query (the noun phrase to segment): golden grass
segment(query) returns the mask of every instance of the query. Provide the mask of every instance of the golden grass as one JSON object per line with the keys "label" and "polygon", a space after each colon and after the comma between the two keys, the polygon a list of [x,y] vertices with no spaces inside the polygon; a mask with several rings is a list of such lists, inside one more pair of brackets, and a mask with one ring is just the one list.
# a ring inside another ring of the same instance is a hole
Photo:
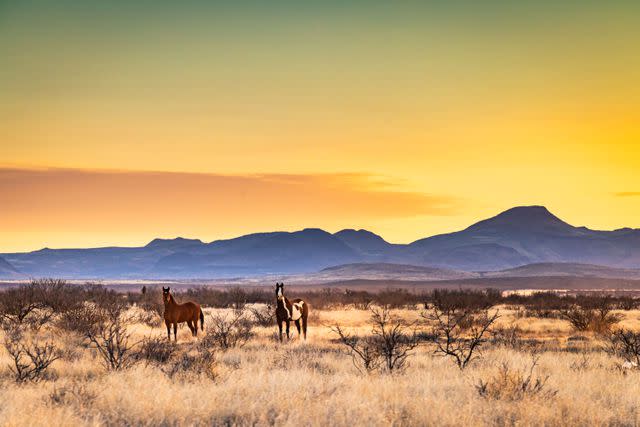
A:
{"label": "golden grass", "polygon": [[[351,360],[334,341],[328,325],[338,323],[363,333],[369,332],[367,312],[355,310],[316,311],[310,323],[308,342],[301,342],[295,332],[292,341],[282,344],[275,340],[275,328],[258,328],[258,335],[244,347],[218,353],[217,380],[202,376],[168,377],[158,367],[141,364],[120,372],[108,372],[103,369],[92,350],[81,347],[75,338],[55,335],[58,343],[66,349],[66,356],[52,365],[53,378],[39,383],[19,385],[13,382],[7,370],[8,354],[1,352],[0,421],[1,425],[282,425],[287,426],[326,425],[337,426],[372,425],[640,425],[640,372],[623,373],[615,367],[618,361],[599,350],[600,343],[592,336],[584,345],[587,355],[562,350],[541,352],[536,375],[549,378],[545,387],[558,393],[552,398],[526,397],[520,400],[483,398],[475,389],[480,379],[487,380],[496,375],[504,362],[513,370],[527,371],[530,361],[530,354],[503,347],[486,346],[480,359],[461,372],[451,361],[433,354],[433,346],[422,345],[410,359],[410,365],[404,373],[361,375],[353,366]],[[564,343],[573,333],[565,321],[554,319],[516,319],[513,312],[502,310],[501,326],[518,324],[526,338],[557,339]],[[164,327],[152,328],[138,323],[131,329],[137,339],[147,336],[166,336]],[[179,329],[179,345],[185,348],[195,345],[186,328]],[[625,326],[638,327],[638,312],[626,312]],[[395,313],[410,320],[418,319],[419,311],[403,310]]]}

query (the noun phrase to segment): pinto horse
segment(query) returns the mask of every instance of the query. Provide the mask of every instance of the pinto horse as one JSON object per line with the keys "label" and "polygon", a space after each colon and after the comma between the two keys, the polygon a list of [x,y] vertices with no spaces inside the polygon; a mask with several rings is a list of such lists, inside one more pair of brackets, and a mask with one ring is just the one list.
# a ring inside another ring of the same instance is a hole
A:
{"label": "pinto horse", "polygon": [[283,289],[285,284],[281,283],[276,283],[276,293],[277,299],[276,314],[277,322],[279,329],[279,337],[281,342],[283,339],[283,323],[286,322],[286,333],[288,340],[290,337],[289,333],[290,329],[290,322],[294,320],[299,336],[301,332],[301,327],[300,323],[302,322],[302,330],[304,338],[306,341],[307,329],[307,322],[309,310],[309,305],[300,299],[289,300],[285,297]]}
{"label": "pinto horse", "polygon": [[163,288],[164,314],[164,319],[168,334],[169,341],[171,334],[171,326],[173,323],[173,327],[175,340],[177,343],[177,327],[178,323],[186,322],[194,337],[197,337],[197,325],[198,319],[200,319],[201,325],[201,330],[204,330],[204,316],[199,304],[192,302],[187,302],[182,304],[178,304],[170,292],[170,288]]}

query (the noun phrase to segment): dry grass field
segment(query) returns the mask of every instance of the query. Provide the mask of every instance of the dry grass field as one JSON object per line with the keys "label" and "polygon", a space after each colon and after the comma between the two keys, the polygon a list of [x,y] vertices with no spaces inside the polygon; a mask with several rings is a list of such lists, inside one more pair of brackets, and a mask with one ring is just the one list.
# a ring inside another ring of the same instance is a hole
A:
{"label": "dry grass field", "polygon": [[[254,334],[243,347],[216,348],[208,365],[197,363],[213,315],[231,315],[231,309],[206,309],[205,335],[194,339],[185,326],[178,330],[178,345],[169,359],[161,362],[143,359],[122,370],[107,370],[95,349],[75,334],[61,330],[53,323],[43,326],[37,333],[38,339],[53,341],[61,351],[61,358],[53,362],[43,378],[36,382],[16,382],[10,368],[13,361],[5,349],[0,350],[0,424],[9,426],[38,425],[327,425],[335,426],[380,425],[640,425],[640,371],[620,369],[621,360],[603,351],[603,342],[592,333],[576,334],[566,320],[521,317],[513,307],[495,307],[501,314],[492,329],[517,327],[517,339],[490,339],[481,346],[481,356],[461,371],[451,359],[434,353],[435,345],[425,341],[411,352],[403,371],[360,373],[330,327],[339,323],[349,333],[371,334],[370,312],[347,307],[333,310],[312,310],[308,341],[300,340],[295,331],[290,341],[278,343],[276,326],[254,327]],[[156,337],[167,347],[165,325],[136,322],[129,326],[130,342]],[[425,330],[429,328],[418,309],[392,310],[393,315],[408,321],[419,321]],[[622,326],[640,328],[640,311],[624,311]],[[128,315],[139,309],[130,308]]]}

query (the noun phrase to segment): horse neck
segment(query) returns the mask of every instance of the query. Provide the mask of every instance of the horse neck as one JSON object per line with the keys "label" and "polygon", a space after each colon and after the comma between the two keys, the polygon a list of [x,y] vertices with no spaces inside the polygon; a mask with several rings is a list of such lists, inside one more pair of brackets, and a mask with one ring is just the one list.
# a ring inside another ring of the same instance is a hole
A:
{"label": "horse neck", "polygon": [[174,295],[169,294],[169,300],[167,303],[165,300],[165,306],[173,306],[177,305],[177,304],[173,296]]}
{"label": "horse neck", "polygon": [[277,306],[279,307],[283,306],[285,307],[290,305],[289,302],[289,300],[285,297],[284,296],[282,300],[278,299],[277,300]]}

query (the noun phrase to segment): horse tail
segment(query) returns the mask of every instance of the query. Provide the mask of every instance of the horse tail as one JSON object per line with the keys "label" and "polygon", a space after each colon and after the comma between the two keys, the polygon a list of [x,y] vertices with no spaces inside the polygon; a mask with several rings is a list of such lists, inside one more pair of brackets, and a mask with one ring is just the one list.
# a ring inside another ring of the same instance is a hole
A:
{"label": "horse tail", "polygon": [[201,329],[203,332],[204,328],[204,315],[202,309],[200,309],[200,315]]}

